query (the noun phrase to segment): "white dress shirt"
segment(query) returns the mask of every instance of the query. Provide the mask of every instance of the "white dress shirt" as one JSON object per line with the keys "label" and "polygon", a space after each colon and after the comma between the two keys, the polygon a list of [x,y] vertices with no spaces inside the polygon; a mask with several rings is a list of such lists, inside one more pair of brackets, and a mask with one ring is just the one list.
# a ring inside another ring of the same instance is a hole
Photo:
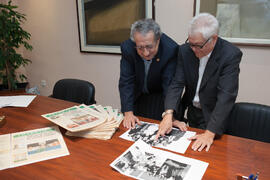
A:
{"label": "white dress shirt", "polygon": [[196,108],[201,108],[200,104],[199,93],[200,86],[201,82],[204,72],[206,66],[210,56],[212,52],[209,53],[209,54],[201,58],[200,59],[199,70],[199,74],[198,72],[199,76],[198,81],[196,89],[196,91],[193,101],[193,106],[198,107]]}

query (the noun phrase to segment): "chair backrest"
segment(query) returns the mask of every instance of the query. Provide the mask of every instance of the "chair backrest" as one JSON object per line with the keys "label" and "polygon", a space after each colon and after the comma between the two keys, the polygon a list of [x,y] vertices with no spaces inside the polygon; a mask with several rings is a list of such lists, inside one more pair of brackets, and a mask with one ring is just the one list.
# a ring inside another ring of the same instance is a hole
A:
{"label": "chair backrest", "polygon": [[55,98],[69,101],[79,103],[84,103],[84,104],[88,105],[96,103],[95,98],[95,88],[93,84],[87,81],[76,79],[63,79],[58,81],[57,81],[55,85],[54,85],[52,97]]}
{"label": "chair backrest", "polygon": [[252,139],[265,142],[270,142],[270,108],[269,106],[252,103],[245,103],[241,102],[243,103],[235,103],[235,104],[229,117],[227,129],[225,133],[236,136]]}

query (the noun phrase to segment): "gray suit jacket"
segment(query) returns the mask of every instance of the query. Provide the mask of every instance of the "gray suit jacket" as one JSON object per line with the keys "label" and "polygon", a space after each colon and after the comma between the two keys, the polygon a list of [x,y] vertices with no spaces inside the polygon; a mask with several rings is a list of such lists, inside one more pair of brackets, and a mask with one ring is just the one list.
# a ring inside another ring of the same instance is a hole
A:
{"label": "gray suit jacket", "polygon": [[[205,69],[199,91],[199,96],[204,118],[207,123],[206,129],[217,134],[223,134],[225,127],[227,118],[233,106],[237,96],[239,80],[239,73],[240,71],[239,66],[242,56],[242,52],[236,47],[230,43],[220,38],[219,37],[213,51],[212,52]],[[199,63],[199,59],[197,58],[188,44],[182,44],[179,49],[177,65],[175,76],[170,86],[169,86],[167,95],[165,101],[165,109],[174,109],[176,112],[179,109],[184,109],[190,105],[195,95],[198,78]],[[184,90],[185,92],[182,98],[181,97]]]}

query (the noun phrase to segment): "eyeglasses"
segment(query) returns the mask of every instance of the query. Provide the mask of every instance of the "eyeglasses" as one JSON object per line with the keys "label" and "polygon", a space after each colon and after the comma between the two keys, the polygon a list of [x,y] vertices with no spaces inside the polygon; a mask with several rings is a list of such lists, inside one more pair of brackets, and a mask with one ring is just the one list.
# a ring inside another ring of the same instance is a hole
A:
{"label": "eyeglasses", "polygon": [[191,48],[193,48],[191,47],[202,49],[207,43],[211,38],[211,37],[207,39],[202,45],[194,44],[190,43],[188,37],[185,42],[187,45],[188,43]]}
{"label": "eyeglasses", "polygon": [[155,46],[156,45],[147,45],[145,46],[135,46],[136,49],[141,51],[145,51],[143,50],[146,49],[148,51],[152,50]]}

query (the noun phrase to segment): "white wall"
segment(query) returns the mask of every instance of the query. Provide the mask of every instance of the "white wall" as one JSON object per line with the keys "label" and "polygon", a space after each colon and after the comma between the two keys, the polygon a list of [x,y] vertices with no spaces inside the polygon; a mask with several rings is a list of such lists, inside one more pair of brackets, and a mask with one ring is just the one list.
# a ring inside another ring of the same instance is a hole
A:
{"label": "white wall", "polygon": [[[80,53],[76,8],[76,0],[48,0],[44,1],[30,0],[16,0],[20,8],[27,16],[27,21],[24,28],[32,34],[31,43],[34,48],[32,52],[24,52],[25,56],[34,62],[27,67],[28,78],[31,86],[38,85],[42,95],[51,95],[54,83],[61,78],[77,78],[87,80],[93,82],[96,88],[96,100],[103,105],[110,105],[119,108],[120,104],[118,88],[119,70],[120,55],[85,53]],[[240,87],[238,101],[255,102],[270,105],[270,95],[267,94],[270,89],[269,79],[270,75],[270,54],[269,47],[260,48],[256,47],[244,47],[240,47],[244,54],[241,64],[240,83]],[[156,20],[161,26],[162,30],[181,44],[186,40],[187,34],[187,25],[193,14],[193,0],[156,0]],[[40,80],[47,80],[47,87],[40,87]]]}
{"label": "white wall", "polygon": [[[89,53],[81,53],[79,47],[79,41],[76,8],[76,1],[72,0],[48,0],[44,1],[30,0],[20,0],[19,3],[20,7],[27,16],[27,22],[24,27],[32,34],[31,43],[34,48],[32,52],[27,52],[23,53],[34,62],[27,67],[28,76],[31,87],[32,86],[38,85],[42,95],[50,95],[56,81],[63,78],[74,78],[83,79],[92,82],[96,88],[96,99],[98,103],[106,105],[112,105],[118,108],[120,103],[118,89],[117,90],[119,75],[119,55],[113,55]],[[41,80],[47,80],[47,87],[41,87],[40,85]]]}

